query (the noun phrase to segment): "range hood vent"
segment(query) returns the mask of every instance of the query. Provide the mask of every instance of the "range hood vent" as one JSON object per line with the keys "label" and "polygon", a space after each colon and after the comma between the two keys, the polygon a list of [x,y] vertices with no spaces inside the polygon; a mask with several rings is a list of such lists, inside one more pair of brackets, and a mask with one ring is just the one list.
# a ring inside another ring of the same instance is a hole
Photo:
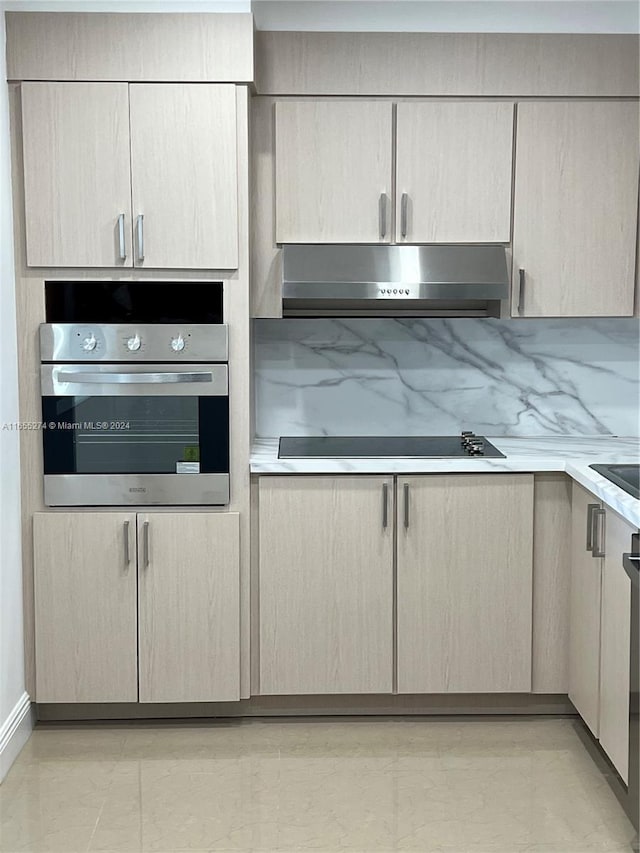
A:
{"label": "range hood vent", "polygon": [[400,317],[459,316],[500,317],[500,300],[507,299],[509,294],[509,281],[504,245],[467,246],[453,245],[423,246],[391,245],[284,245],[283,250],[283,316],[288,317],[358,317],[377,316]]}

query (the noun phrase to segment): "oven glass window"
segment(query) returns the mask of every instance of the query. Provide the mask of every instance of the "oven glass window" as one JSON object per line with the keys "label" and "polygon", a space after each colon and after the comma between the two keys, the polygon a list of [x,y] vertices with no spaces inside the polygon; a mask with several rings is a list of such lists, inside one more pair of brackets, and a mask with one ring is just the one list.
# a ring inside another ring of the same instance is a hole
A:
{"label": "oven glass window", "polygon": [[162,396],[70,397],[43,397],[44,447],[44,474],[158,474],[223,473],[228,471],[228,398],[224,396],[199,397],[179,396]]}

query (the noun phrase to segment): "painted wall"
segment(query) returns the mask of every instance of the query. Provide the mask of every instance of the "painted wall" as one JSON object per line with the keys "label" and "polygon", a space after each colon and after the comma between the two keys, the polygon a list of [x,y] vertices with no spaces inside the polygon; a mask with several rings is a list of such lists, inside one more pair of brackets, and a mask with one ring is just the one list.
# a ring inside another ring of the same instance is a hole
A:
{"label": "painted wall", "polygon": [[252,6],[257,28],[263,30],[442,32],[621,33],[638,33],[640,6],[635,0],[507,0],[397,0],[387,3],[364,0],[254,0]]}
{"label": "painted wall", "polygon": [[[0,91],[0,780],[28,734],[24,725],[28,702],[25,692],[23,642],[20,525],[19,433],[4,426],[18,421],[18,394],[16,348],[11,186],[8,100],[6,85],[4,15],[0,14],[1,77]],[[15,731],[21,720],[23,724]]]}
{"label": "painted wall", "polygon": [[634,436],[640,434],[638,419],[640,398],[638,321],[633,319],[501,320],[467,319],[361,320],[261,320],[254,323],[257,414],[256,433],[260,437],[303,434],[452,434],[468,428],[485,435],[536,436],[553,434]]}

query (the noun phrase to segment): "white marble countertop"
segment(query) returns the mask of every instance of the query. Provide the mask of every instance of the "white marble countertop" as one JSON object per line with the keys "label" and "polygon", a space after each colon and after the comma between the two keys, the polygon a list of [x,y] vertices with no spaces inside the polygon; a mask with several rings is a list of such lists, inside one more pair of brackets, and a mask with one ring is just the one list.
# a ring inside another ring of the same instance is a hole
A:
{"label": "white marble countertop", "polygon": [[476,458],[444,459],[386,458],[352,459],[322,458],[278,459],[279,438],[255,439],[251,452],[250,469],[252,474],[382,474],[526,472],[564,471],[615,510],[631,524],[640,527],[640,502],[590,468],[589,464],[640,463],[640,439],[611,437],[578,438],[553,436],[529,438],[504,438],[486,436],[507,458],[480,459]]}

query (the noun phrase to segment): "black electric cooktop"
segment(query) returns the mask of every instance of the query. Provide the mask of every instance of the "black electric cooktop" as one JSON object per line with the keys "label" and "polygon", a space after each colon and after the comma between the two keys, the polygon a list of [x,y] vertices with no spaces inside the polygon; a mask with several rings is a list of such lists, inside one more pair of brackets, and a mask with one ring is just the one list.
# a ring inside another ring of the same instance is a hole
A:
{"label": "black electric cooktop", "polygon": [[286,436],[280,438],[279,451],[279,458],[435,458],[506,458],[503,454],[483,436],[476,436],[472,433],[464,433],[460,436]]}

